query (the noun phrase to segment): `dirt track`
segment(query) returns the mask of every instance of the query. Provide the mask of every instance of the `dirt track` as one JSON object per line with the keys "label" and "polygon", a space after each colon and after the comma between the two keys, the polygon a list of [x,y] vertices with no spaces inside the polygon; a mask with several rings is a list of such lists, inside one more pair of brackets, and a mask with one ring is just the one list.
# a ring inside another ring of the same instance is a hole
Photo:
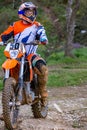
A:
{"label": "dirt track", "polygon": [[[49,89],[49,103],[48,108],[49,106],[48,115],[46,119],[34,119],[32,114],[30,106],[25,105],[20,108],[20,116],[23,122],[19,123],[19,128],[16,130],[87,130],[87,85],[85,86],[80,86],[82,87],[76,86],[74,87],[58,88]],[[0,121],[0,130],[5,130],[4,127],[4,122],[2,121]],[[1,101],[0,104],[0,114],[2,110],[1,109]],[[0,101],[1,99],[1,92],[0,94]]]}

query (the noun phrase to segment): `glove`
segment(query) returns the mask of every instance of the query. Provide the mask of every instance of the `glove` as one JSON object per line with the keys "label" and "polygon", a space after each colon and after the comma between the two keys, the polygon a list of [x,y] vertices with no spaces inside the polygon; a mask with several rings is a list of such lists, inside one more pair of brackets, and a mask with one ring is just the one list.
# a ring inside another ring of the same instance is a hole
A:
{"label": "glove", "polygon": [[0,46],[3,46],[4,44],[4,42],[2,40],[0,43]]}
{"label": "glove", "polygon": [[45,45],[49,42],[48,41],[45,35],[44,37],[40,38],[40,40],[41,44]]}

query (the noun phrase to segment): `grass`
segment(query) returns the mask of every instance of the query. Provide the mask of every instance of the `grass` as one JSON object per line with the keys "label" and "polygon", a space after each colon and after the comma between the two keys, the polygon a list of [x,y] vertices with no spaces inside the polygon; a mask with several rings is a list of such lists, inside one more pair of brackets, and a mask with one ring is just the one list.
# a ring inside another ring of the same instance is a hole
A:
{"label": "grass", "polygon": [[4,46],[0,46],[0,69],[3,62],[4,62],[6,58],[3,53],[5,47]]}
{"label": "grass", "polygon": [[87,68],[87,47],[84,48],[74,49],[73,52],[76,57],[75,58],[65,57],[64,56],[64,51],[59,52],[51,54],[47,59],[48,65],[57,65],[63,68]]}
{"label": "grass", "polygon": [[0,76],[0,92],[3,88],[3,80]]}
{"label": "grass", "polygon": [[55,71],[57,70],[49,72],[48,80],[48,84],[47,85],[51,87],[60,87],[71,86],[82,85],[87,83],[87,69],[58,69],[60,70]]}
{"label": "grass", "polygon": [[86,47],[84,48],[74,49],[73,52],[75,54],[76,58],[64,57],[64,53],[63,51],[58,53],[54,53],[48,57],[48,65],[50,68],[49,72],[48,81],[47,85],[51,87],[55,86],[56,87],[72,86],[79,85],[87,84],[87,49]]}

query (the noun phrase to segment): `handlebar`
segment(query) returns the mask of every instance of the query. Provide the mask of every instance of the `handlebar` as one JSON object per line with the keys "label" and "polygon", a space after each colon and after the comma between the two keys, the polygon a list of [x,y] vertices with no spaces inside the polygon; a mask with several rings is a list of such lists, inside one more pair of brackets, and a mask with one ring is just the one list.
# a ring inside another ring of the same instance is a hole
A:
{"label": "handlebar", "polygon": [[22,43],[25,45],[34,45],[35,46],[40,44],[33,42],[29,42],[31,43]]}
{"label": "handlebar", "polygon": [[[32,45],[37,46],[35,45],[40,45],[40,42],[36,41],[34,42],[27,43],[23,43],[21,44],[28,45]],[[11,42],[0,44],[0,46],[5,46],[9,43]]]}
{"label": "handlebar", "polygon": [[[29,45],[38,46],[36,45],[41,45],[41,42],[37,40],[33,41],[35,42],[26,43],[22,42],[24,43],[20,42],[19,44],[24,44],[24,46]],[[15,42],[7,42],[3,43],[3,45],[1,43],[0,46],[8,46],[6,45],[10,43],[12,44],[15,44]]]}

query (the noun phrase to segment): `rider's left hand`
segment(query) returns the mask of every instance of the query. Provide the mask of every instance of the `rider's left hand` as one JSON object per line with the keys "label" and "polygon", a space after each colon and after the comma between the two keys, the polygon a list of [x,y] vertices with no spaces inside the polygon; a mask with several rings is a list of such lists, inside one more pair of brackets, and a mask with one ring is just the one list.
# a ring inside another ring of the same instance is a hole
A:
{"label": "rider's left hand", "polygon": [[40,40],[41,44],[46,45],[48,43],[48,39],[47,41],[46,37],[44,37],[40,38]]}

